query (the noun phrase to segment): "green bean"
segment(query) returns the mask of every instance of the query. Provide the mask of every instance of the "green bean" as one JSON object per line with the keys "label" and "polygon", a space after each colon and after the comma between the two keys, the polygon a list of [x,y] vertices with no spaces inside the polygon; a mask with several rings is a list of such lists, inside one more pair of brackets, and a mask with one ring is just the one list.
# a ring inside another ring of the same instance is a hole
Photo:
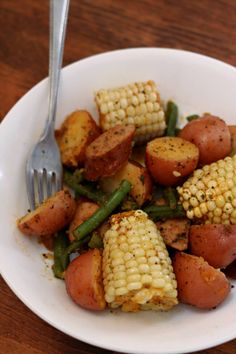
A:
{"label": "green bean", "polygon": [[131,184],[128,180],[123,180],[120,184],[118,188],[112,193],[106,203],[98,209],[97,210],[92,216],[81,224],[75,229],[74,234],[75,238],[77,241],[81,240],[98,227],[114,210],[118,207],[130,190],[131,188]]}
{"label": "green bean", "polygon": [[83,172],[84,174],[84,169],[81,168],[81,169],[78,168],[73,171],[73,172],[69,170],[66,168],[64,168],[63,173],[63,178],[66,184],[68,183],[68,184],[81,183],[84,179]]}
{"label": "green bean", "polygon": [[68,238],[65,232],[60,232],[56,237],[54,243],[54,259],[53,270],[55,277],[62,279],[64,278],[64,272],[66,269],[69,262],[69,255],[65,256],[65,252],[69,243]]}
{"label": "green bean", "polygon": [[186,120],[190,122],[191,121],[199,118],[199,115],[195,114],[191,115],[190,115],[186,117]]}
{"label": "green bean", "polygon": [[103,242],[100,236],[97,232],[93,232],[92,235],[92,236],[88,244],[89,248],[103,248]]}
{"label": "green bean", "polygon": [[164,195],[167,202],[171,209],[175,209],[177,205],[177,201],[176,196],[175,189],[174,189],[170,187],[169,187],[164,190]]}
{"label": "green bean", "polygon": [[178,116],[178,109],[177,105],[173,102],[168,100],[166,113],[167,123],[166,136],[175,136],[175,132]]}
{"label": "green bean", "polygon": [[181,205],[177,205],[175,209],[171,209],[170,206],[165,205],[159,206],[153,205],[151,205],[144,208],[144,210],[154,221],[162,219],[176,218],[180,218],[185,216],[186,215],[184,210],[182,206]]}
{"label": "green bean", "polygon": [[101,205],[104,203],[107,197],[106,196],[101,190],[93,190],[91,187],[83,185],[77,181],[81,180],[77,177],[75,173],[72,173],[66,170],[64,172],[64,180],[65,184],[69,187],[75,192],[76,196],[83,196],[88,198],[96,202]]}

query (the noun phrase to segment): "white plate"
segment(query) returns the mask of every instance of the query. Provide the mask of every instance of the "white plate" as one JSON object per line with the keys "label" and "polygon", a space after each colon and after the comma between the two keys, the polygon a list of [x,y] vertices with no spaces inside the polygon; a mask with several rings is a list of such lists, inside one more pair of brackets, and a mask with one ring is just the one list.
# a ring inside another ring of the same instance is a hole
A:
{"label": "white plate", "polygon": [[[43,249],[35,242],[21,235],[16,228],[16,219],[25,213],[28,207],[24,174],[26,157],[29,150],[39,137],[47,112],[47,80],[44,80],[27,93],[11,110],[0,127],[0,179],[1,213],[0,268],[2,275],[15,294],[35,313],[53,326],[73,337],[96,346],[127,353],[167,354],[192,352],[214,346],[232,339],[236,337],[236,288],[232,289],[231,294],[225,302],[213,311],[200,311],[187,306],[180,305],[168,313],[153,313],[149,312],[134,314],[104,312],[100,313],[86,311],[77,306],[68,298],[63,281],[54,279],[42,256]],[[163,99],[172,99],[177,102],[183,114],[209,112],[223,117],[228,123],[235,124],[236,68],[210,58],[197,54],[176,50],[152,48],[122,50],[95,56],[70,65],[63,70],[57,120],[58,125],[67,114],[79,107],[87,109],[97,118],[92,92],[97,89],[123,85],[135,81],[152,79],[157,82]]]}

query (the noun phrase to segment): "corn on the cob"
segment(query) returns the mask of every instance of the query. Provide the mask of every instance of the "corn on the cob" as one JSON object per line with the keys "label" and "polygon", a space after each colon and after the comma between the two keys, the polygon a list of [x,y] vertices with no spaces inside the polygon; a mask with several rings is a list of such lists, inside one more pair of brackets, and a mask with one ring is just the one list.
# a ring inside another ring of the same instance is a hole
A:
{"label": "corn on the cob", "polygon": [[186,210],[186,214],[189,219],[202,219],[202,221],[206,223],[222,224],[236,224],[236,154],[232,157],[227,157],[223,160],[220,160],[209,165],[205,165],[202,169],[195,170],[193,174],[182,186],[177,188],[183,208]]}
{"label": "corn on the cob", "polygon": [[111,308],[121,307],[122,311],[129,311],[133,312],[141,310],[168,310],[178,303],[177,296],[177,285],[173,271],[171,262],[164,242],[154,222],[148,219],[147,214],[141,210],[137,210],[113,215],[110,220],[110,227],[104,236],[103,269],[103,273],[105,296],[106,301]]}
{"label": "corn on the cob", "polygon": [[95,99],[100,115],[100,124],[103,130],[107,130],[112,127],[118,124],[134,124],[136,128],[135,142],[142,142],[147,141],[155,137],[163,135],[166,127],[165,117],[163,109],[160,102],[160,95],[154,82],[150,80],[146,82],[139,82],[122,87],[108,90],[100,90],[96,92]]}

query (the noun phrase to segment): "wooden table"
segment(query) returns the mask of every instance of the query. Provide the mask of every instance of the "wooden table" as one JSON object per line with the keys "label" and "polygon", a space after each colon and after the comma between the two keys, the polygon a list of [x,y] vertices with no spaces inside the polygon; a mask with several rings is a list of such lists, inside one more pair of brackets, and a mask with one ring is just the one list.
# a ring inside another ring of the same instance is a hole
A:
{"label": "wooden table", "polygon": [[[64,58],[64,65],[94,54],[121,48],[147,46],[152,46],[176,48],[199,52],[225,61],[236,66],[236,0],[230,0],[123,0],[71,0],[68,28]],[[17,100],[39,81],[47,76],[48,64],[48,0],[0,0],[0,7],[0,121]],[[86,353],[110,353],[112,352],[93,347],[73,339],[61,333],[40,319],[21,303],[0,277],[0,353],[4,354],[13,353],[25,354]],[[202,352],[202,354],[236,354],[236,340]]]}

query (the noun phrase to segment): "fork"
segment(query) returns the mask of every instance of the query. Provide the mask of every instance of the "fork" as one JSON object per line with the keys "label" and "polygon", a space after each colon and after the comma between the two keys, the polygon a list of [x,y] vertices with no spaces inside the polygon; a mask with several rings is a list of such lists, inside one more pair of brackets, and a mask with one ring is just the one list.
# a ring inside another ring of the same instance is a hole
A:
{"label": "fork", "polygon": [[62,183],[62,169],[60,153],[55,137],[54,131],[56,110],[59,84],[63,53],[65,36],[67,21],[69,4],[69,0],[50,0],[50,33],[49,56],[49,91],[48,114],[45,126],[42,134],[38,142],[34,147],[30,154],[26,163],[26,181],[28,198],[31,210],[35,210],[36,206],[52,195],[57,191],[61,189]]}

